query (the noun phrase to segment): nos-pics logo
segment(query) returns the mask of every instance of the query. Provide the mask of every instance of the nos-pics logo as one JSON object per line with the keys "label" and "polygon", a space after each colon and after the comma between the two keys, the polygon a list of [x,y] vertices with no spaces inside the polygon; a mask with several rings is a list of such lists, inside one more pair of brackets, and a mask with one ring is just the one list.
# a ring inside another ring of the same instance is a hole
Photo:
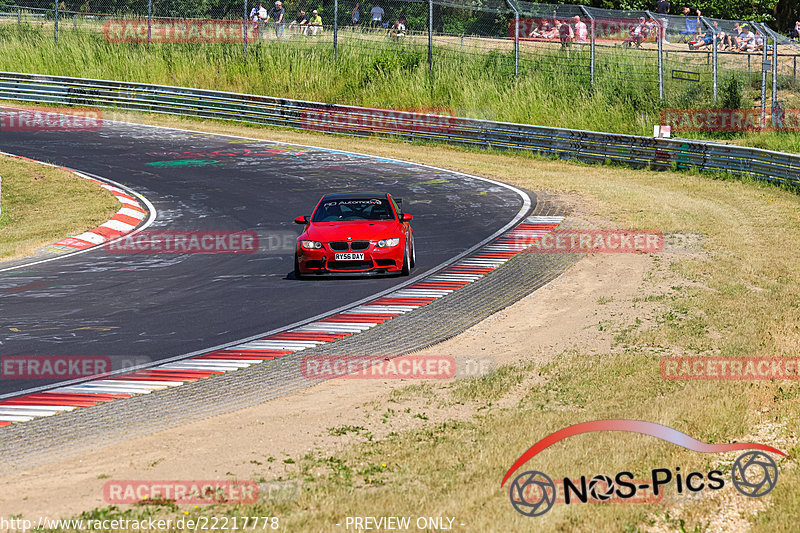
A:
{"label": "nos-pics logo", "polygon": [[[648,502],[659,501],[666,486],[674,486],[678,494],[698,492],[704,490],[721,490],[727,482],[722,471],[713,469],[707,472],[687,471],[677,468],[653,468],[648,476],[642,479],[634,479],[634,473],[624,471],[611,475],[581,476],[577,479],[565,478],[554,481],[545,473],[535,470],[526,471],[516,476],[509,486],[509,498],[514,509],[525,516],[534,517],[546,514],[558,501],[566,504],[596,502]],[[627,431],[652,436],[697,452],[706,453],[717,453],[749,449],[736,459],[731,470],[730,481],[741,494],[750,497],[761,497],[772,491],[777,484],[778,474],[777,463],[764,451],[786,456],[784,452],[765,444],[753,443],[712,444],[699,441],[681,432],[656,423],[633,420],[600,420],[573,425],[549,435],[532,446],[509,469],[502,481],[501,486],[524,464],[544,449],[561,440],[579,434],[600,431]]]}

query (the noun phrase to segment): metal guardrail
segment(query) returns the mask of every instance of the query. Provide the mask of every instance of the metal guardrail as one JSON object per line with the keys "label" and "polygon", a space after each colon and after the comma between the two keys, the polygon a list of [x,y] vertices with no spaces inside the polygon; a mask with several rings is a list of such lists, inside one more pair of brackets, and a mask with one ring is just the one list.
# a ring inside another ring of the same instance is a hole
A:
{"label": "metal guardrail", "polygon": [[401,111],[344,106],[255,95],[138,83],[4,72],[0,72],[0,98],[34,103],[111,108],[226,120],[360,136],[377,135],[503,150],[527,150],[543,155],[594,163],[611,162],[656,169],[697,169],[703,171],[725,172],[800,186],[800,155],[790,154],[734,145],[693,140],[657,138],[555,128]]}

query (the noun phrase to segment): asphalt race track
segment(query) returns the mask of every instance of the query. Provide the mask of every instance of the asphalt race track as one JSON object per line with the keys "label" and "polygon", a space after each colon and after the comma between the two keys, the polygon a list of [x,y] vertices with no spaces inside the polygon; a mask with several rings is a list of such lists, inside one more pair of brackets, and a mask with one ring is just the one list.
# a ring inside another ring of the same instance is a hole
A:
{"label": "asphalt race track", "polygon": [[[57,164],[116,181],[142,194],[154,205],[158,216],[149,230],[253,230],[260,236],[260,251],[252,254],[117,254],[103,248],[41,264],[35,264],[0,273],[0,356],[17,355],[58,356],[105,356],[113,359],[115,367],[161,360],[234,341],[276,329],[359,300],[408,280],[402,277],[294,280],[292,250],[280,245],[288,234],[297,235],[301,227],[292,223],[295,216],[307,214],[325,192],[385,191],[403,199],[405,211],[412,214],[418,263],[414,273],[423,273],[487,238],[517,216],[524,202],[518,193],[500,185],[456,173],[379,158],[327,150],[138,125],[107,122],[95,132],[0,132],[1,151]],[[0,379],[0,395],[13,394],[55,381]]]}

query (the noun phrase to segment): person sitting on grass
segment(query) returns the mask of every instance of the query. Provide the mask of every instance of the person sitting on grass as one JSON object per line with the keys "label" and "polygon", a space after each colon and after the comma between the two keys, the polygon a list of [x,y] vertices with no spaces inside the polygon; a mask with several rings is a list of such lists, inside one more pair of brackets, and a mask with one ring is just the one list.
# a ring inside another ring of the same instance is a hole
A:
{"label": "person sitting on grass", "polygon": [[762,51],[764,46],[764,38],[762,34],[756,29],[752,40],[749,42],[747,51],[749,52]]}
{"label": "person sitting on grass", "polygon": [[404,37],[406,29],[405,22],[396,18],[393,24],[389,31],[390,36],[395,38]]}
{"label": "person sitting on grass", "polygon": [[299,34],[307,35],[307,27],[309,24],[309,20],[308,16],[304,10],[300,10],[296,18],[289,24],[290,32],[296,35],[301,35]]}
{"label": "person sitting on grass", "polygon": [[733,51],[739,51],[741,44],[741,39],[744,34],[744,30],[746,25],[735,22],[733,32],[727,35],[725,41],[725,48],[729,49]]}
{"label": "person sitting on grass", "polygon": [[545,19],[533,23],[533,27],[531,31],[528,36],[534,38],[549,39],[554,37],[553,32],[553,28],[549,22]]}
{"label": "person sitting on grass", "polygon": [[550,24],[550,22],[545,22],[541,32],[541,37],[545,39],[555,39],[558,35],[558,30],[557,26],[559,21],[555,20],[555,25]]}
{"label": "person sitting on grass", "polygon": [[754,41],[755,37],[754,34],[745,27],[743,27],[738,39],[738,51],[748,51],[751,46],[751,41]]}
{"label": "person sitting on grass", "polygon": [[638,24],[632,26],[629,31],[629,35],[623,43],[623,45],[629,47],[633,44],[635,44],[637,48],[640,48],[642,43],[648,34],[647,26],[644,17],[639,17],[639,21]]}
{"label": "person sitting on grass", "polygon": [[712,45],[714,41],[715,32],[720,43],[722,38],[725,34],[718,31],[718,22],[714,20],[712,28],[708,28],[704,35],[703,35],[699,41],[694,41],[689,43],[689,50],[698,50],[703,47]]}
{"label": "person sitting on grass", "polygon": [[312,35],[316,36],[317,32],[322,30],[322,17],[318,14],[318,10],[313,10],[311,19],[309,25],[308,31],[310,31]]}

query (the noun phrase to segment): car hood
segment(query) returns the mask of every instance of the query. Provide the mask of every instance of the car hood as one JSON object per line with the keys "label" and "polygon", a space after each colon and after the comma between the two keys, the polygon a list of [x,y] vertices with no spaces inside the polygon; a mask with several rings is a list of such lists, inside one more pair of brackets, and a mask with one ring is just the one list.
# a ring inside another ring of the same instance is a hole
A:
{"label": "car hood", "polygon": [[328,222],[312,223],[303,234],[304,239],[326,242],[341,240],[345,240],[349,237],[353,240],[378,240],[393,237],[400,237],[404,233],[402,225],[396,221],[382,221],[360,222],[344,222],[332,223]]}

